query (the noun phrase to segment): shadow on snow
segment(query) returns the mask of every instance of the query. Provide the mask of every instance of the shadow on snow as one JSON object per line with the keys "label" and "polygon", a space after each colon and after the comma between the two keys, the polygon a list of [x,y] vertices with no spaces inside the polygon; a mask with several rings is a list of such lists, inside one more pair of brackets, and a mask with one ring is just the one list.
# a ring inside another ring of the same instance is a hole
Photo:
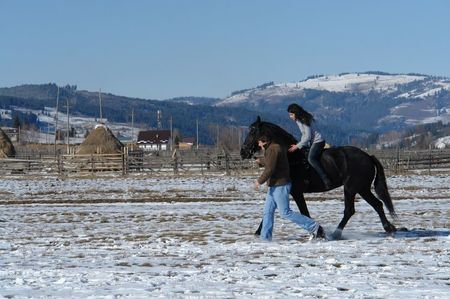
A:
{"label": "shadow on snow", "polygon": [[361,240],[373,238],[392,238],[396,239],[413,238],[439,237],[446,237],[450,236],[450,230],[435,230],[415,228],[410,230],[404,229],[392,233],[380,232],[367,232],[363,233],[352,231],[348,231],[343,235],[341,239],[333,239],[330,234],[330,241],[347,240]]}

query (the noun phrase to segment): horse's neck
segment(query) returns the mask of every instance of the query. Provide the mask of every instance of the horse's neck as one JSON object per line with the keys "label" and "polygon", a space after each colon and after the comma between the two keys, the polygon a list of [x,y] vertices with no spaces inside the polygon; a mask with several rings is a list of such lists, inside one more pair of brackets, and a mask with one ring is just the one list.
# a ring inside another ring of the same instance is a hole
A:
{"label": "horse's neck", "polygon": [[274,135],[277,136],[281,143],[282,142],[283,142],[285,146],[289,147],[290,145],[298,143],[297,142],[297,140],[290,134],[280,127],[276,125],[271,123],[267,123],[271,131],[274,132]]}
{"label": "horse's neck", "polygon": [[292,144],[296,144],[297,142],[297,140],[291,135],[284,131],[281,131],[279,137],[280,135],[286,147],[287,145],[288,149]]}

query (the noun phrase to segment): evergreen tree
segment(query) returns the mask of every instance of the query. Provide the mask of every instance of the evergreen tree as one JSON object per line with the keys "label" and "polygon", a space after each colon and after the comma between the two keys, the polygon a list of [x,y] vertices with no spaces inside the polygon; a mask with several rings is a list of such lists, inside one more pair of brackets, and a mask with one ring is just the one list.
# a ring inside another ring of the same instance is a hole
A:
{"label": "evergreen tree", "polygon": [[19,116],[16,114],[13,119],[13,127],[16,128],[20,128],[21,126],[21,122]]}

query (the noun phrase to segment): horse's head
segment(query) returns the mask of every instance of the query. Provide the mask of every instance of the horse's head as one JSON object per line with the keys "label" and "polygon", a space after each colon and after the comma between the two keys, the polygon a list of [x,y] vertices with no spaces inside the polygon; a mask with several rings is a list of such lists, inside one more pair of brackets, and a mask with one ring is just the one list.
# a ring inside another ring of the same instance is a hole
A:
{"label": "horse's head", "polygon": [[262,135],[268,136],[272,140],[286,147],[288,147],[293,144],[297,143],[296,139],[290,134],[280,127],[276,125],[269,122],[263,122],[259,116],[258,116],[256,121],[250,125],[248,134],[241,148],[240,154],[243,159],[248,159],[252,157],[259,149],[258,144],[258,140]]}
{"label": "horse's head", "polygon": [[242,159],[248,159],[252,157],[259,150],[258,145],[258,139],[261,135],[261,125],[262,123],[260,117],[258,116],[256,121],[249,126],[249,132],[241,148],[240,154]]}

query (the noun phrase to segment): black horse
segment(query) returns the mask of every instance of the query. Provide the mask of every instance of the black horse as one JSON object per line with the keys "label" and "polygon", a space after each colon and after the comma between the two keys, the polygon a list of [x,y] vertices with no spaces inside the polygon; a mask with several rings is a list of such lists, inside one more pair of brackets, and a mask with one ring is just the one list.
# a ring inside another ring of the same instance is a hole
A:
{"label": "black horse", "polygon": [[[332,182],[332,189],[344,186],[345,209],[343,218],[332,235],[332,239],[340,239],[344,228],[348,221],[355,212],[355,197],[357,193],[370,204],[378,214],[386,232],[391,233],[397,231],[396,227],[387,220],[383,207],[383,202],[393,218],[397,218],[387,186],[383,167],[376,157],[370,155],[358,148],[351,146],[342,146],[325,149],[321,155],[320,162]],[[290,169],[290,175],[292,183],[291,193],[301,213],[310,217],[303,194],[328,191],[320,178],[313,168],[307,164],[305,154],[301,149],[288,154]],[[291,145],[297,143],[296,139],[280,127],[274,124],[262,121],[258,115],[257,121],[250,125],[248,134],[242,146],[240,154],[243,159],[249,159],[259,150],[257,142],[258,138],[263,135],[269,136],[273,140],[287,148]],[[371,192],[371,184],[373,180],[374,189],[381,201]],[[260,235],[262,221],[255,234]]]}

